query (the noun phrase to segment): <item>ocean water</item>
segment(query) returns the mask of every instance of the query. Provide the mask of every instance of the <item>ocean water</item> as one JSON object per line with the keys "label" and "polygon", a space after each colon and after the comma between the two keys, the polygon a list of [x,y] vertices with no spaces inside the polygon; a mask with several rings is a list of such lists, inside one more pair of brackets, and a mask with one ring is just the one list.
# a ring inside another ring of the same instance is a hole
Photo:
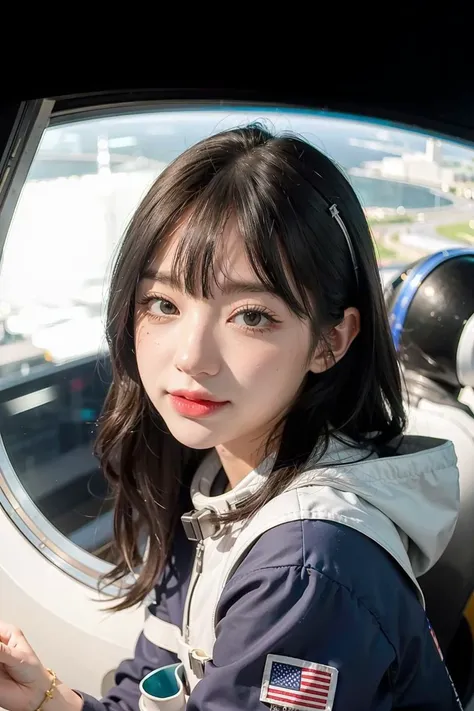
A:
{"label": "ocean water", "polygon": [[425,187],[378,178],[348,175],[350,180],[362,204],[366,207],[396,208],[402,206],[407,209],[423,209],[446,206],[452,203],[450,199],[440,195],[435,191]]}
{"label": "ocean water", "polygon": [[[142,157],[166,165],[194,143],[221,130],[258,121],[271,130],[278,132],[290,131],[309,141],[333,160],[346,172],[364,206],[395,208],[420,209],[447,205],[452,201],[427,188],[384,179],[350,175],[350,169],[362,166],[365,161],[378,161],[386,156],[424,150],[427,136],[413,131],[381,127],[379,123],[323,116],[311,111],[273,110],[224,107],[218,109],[204,107],[200,110],[172,111],[156,111],[80,121],[73,124],[52,127],[47,130],[28,176],[29,180],[44,180],[97,173],[98,165],[97,145],[105,137],[109,144],[112,172],[133,170],[133,163]],[[443,156],[447,159],[473,159],[474,152],[461,145],[443,142]],[[353,139],[364,141],[367,145],[354,145]]]}

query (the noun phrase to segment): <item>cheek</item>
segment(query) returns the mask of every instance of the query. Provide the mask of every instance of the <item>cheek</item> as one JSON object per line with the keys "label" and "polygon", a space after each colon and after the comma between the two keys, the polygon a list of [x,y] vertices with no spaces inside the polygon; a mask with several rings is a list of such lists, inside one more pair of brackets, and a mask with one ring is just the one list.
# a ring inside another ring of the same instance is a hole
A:
{"label": "cheek", "polygon": [[308,346],[298,341],[291,343],[291,337],[283,344],[276,344],[271,347],[264,348],[248,349],[245,354],[235,354],[233,373],[235,378],[239,381],[241,385],[249,387],[260,392],[271,389],[272,392],[284,393],[293,390],[298,387],[307,371],[307,362]]}
{"label": "cheek", "polygon": [[156,375],[157,370],[156,366],[160,363],[160,356],[162,357],[160,345],[157,336],[147,324],[145,323],[139,325],[135,332],[135,351],[138,368],[142,376],[145,377],[152,372]]}
{"label": "cheek", "polygon": [[134,320],[134,341],[136,352],[142,347],[144,338],[148,335],[148,331],[147,324],[144,315],[140,311],[136,310]]}
{"label": "cheek", "polygon": [[136,327],[134,340],[137,359],[139,358],[143,358],[146,353],[149,349],[150,334],[148,329],[143,322]]}

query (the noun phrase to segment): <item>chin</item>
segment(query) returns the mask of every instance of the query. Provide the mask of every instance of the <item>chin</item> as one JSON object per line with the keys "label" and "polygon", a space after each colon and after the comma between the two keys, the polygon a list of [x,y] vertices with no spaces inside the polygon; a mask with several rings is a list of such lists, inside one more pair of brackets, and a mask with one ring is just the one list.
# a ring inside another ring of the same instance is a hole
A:
{"label": "chin", "polygon": [[178,420],[174,417],[165,419],[166,424],[173,437],[183,445],[190,448],[199,450],[202,449],[207,449],[215,447],[222,442],[222,436],[217,430],[202,422],[197,421],[181,417]]}

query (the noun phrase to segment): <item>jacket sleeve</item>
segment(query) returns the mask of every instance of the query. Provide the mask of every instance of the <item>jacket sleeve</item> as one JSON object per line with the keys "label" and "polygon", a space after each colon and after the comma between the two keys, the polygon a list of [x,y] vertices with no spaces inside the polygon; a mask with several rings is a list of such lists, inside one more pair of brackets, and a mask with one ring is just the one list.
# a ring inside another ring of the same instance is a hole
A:
{"label": "jacket sleeve", "polygon": [[[162,666],[178,662],[176,655],[157,646],[148,640],[141,631],[136,644],[133,658],[123,661],[118,667],[115,674],[115,684],[101,700],[96,699],[88,694],[76,691],[84,700],[83,711],[138,711],[139,693],[139,684],[143,677],[151,671]],[[148,609],[149,613],[169,622],[165,601],[163,597],[159,605],[150,605]]]}
{"label": "jacket sleeve", "polygon": [[[372,614],[349,590],[316,570],[301,566],[280,566],[262,569],[230,579],[222,595],[219,607],[213,661],[207,664],[205,674],[193,691],[187,706],[187,711],[240,711],[245,708],[254,711],[268,711],[273,702],[260,699],[265,667],[269,654],[287,658],[283,665],[275,668],[274,682],[288,691],[279,692],[273,701],[275,710],[285,706],[284,699],[290,700],[295,690],[294,661],[328,666],[338,670],[336,681],[331,683],[334,700],[332,706],[322,699],[329,684],[308,684],[322,692],[314,692],[299,702],[293,699],[291,708],[329,708],[333,711],[386,711],[392,708],[392,697],[388,672],[395,658],[395,651]],[[283,670],[287,673],[284,682],[278,674]]]}

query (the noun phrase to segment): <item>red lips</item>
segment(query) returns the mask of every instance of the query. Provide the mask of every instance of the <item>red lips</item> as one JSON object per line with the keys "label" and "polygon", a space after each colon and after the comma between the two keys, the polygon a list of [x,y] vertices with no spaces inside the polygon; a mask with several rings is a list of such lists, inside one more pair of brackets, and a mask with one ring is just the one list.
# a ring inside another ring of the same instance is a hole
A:
{"label": "red lips", "polygon": [[229,403],[229,401],[218,401],[205,391],[197,391],[177,390],[169,393],[171,403],[176,411],[183,416],[192,417],[201,417],[210,415],[221,409]]}

